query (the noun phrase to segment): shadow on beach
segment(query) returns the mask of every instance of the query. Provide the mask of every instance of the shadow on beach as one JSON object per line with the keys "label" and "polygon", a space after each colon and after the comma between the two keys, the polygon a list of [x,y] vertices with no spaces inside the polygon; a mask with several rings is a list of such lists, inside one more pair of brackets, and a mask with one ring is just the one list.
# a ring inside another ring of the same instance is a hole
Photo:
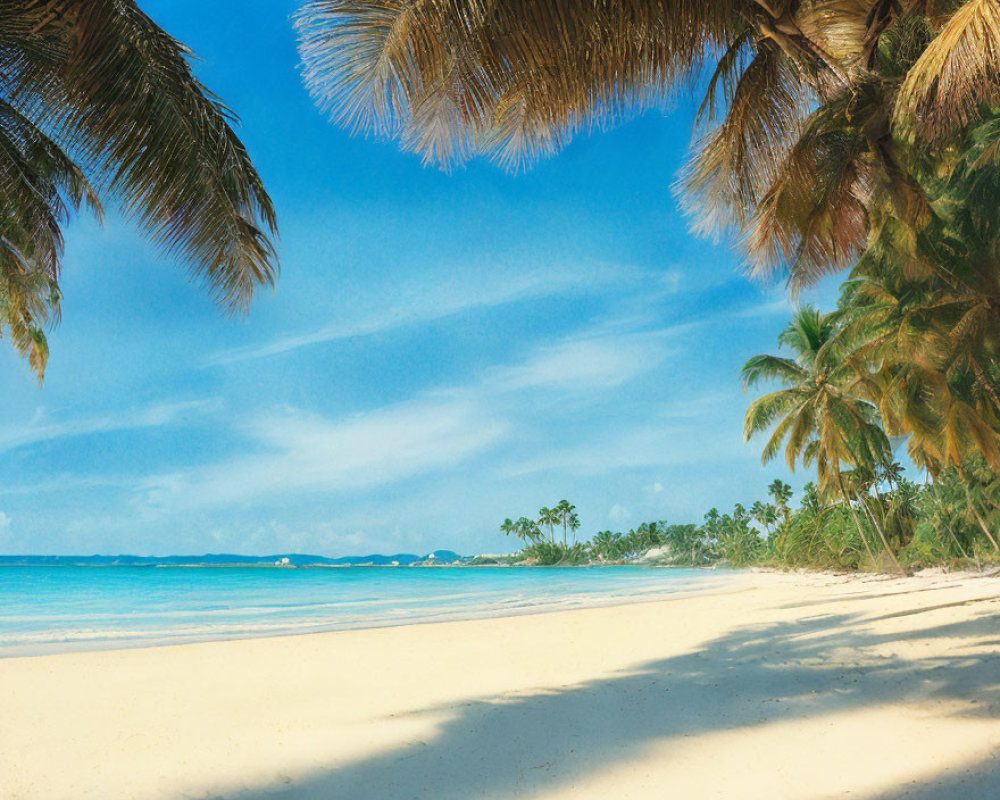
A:
{"label": "shadow on beach", "polygon": [[[958,701],[957,713],[990,719],[1000,719],[1000,652],[993,641],[944,657],[912,660],[873,651],[905,640],[994,636],[1000,631],[1000,614],[995,603],[978,603],[974,619],[899,633],[878,634],[865,627],[872,617],[831,615],[763,626],[741,627],[691,653],[643,664],[619,676],[515,698],[493,697],[445,709],[426,709],[453,715],[428,738],[358,762],[343,764],[284,787],[272,786],[230,795],[243,800],[323,798],[463,800],[474,798],[530,797],[564,787],[643,754],[645,747],[701,734],[807,719],[883,704],[928,701]],[[990,761],[903,787],[894,793],[876,795],[881,800],[904,797],[925,800],[1000,797],[1000,766]],[[838,761],[828,768],[849,772],[851,764]],[[880,744],[873,731],[872,748]]]}

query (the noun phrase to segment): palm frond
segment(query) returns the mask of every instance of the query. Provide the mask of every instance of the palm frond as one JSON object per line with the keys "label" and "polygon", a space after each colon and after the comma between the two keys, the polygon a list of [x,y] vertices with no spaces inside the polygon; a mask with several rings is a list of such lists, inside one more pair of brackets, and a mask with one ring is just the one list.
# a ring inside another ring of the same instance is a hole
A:
{"label": "palm frond", "polygon": [[444,4],[428,0],[314,0],[303,7],[296,20],[306,83],[319,104],[339,123],[351,129],[392,138],[432,163],[458,165],[473,155],[486,154],[511,169],[558,150],[581,128],[609,125],[641,109],[661,105],[680,80],[697,73],[706,55],[724,50],[747,24],[739,12],[753,9],[748,0],[629,2],[612,4],[557,0],[551,2],[472,0]]}
{"label": "palm frond", "polygon": [[193,76],[186,48],[163,31],[130,0],[52,0],[48,3],[0,4],[0,62],[3,66],[2,89],[10,104],[59,142],[96,184],[120,199],[123,209],[169,252],[182,258],[233,308],[246,307],[256,286],[273,284],[278,264],[269,236],[275,232],[275,213],[262,182],[231,125],[233,115]]}
{"label": "palm frond", "polygon": [[802,367],[793,360],[765,354],[760,354],[749,359],[741,370],[741,379],[745,390],[749,389],[762,380],[779,380],[788,385],[794,385],[808,379],[809,375]]}
{"label": "palm frond", "polygon": [[1000,103],[1000,6],[993,0],[967,0],[947,22],[910,71],[900,91],[894,113],[894,124],[902,130],[907,130],[937,142],[960,131],[979,118],[983,108]]}

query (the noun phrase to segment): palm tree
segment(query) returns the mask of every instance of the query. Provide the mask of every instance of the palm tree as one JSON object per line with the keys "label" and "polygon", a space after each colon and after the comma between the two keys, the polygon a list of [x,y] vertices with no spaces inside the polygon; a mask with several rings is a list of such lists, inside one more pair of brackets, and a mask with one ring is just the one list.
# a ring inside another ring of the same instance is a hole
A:
{"label": "palm tree", "polygon": [[132,0],[26,0],[0,4],[0,274],[0,332],[7,327],[13,344],[42,379],[47,355],[43,326],[58,318],[60,296],[58,283],[63,245],[62,228],[70,211],[85,207],[101,218],[101,197],[111,199],[169,254],[181,257],[230,309],[245,308],[257,286],[274,284],[278,263],[269,237],[276,229],[273,206],[244,147],[232,129],[233,114],[195,78],[189,63],[190,52],[147,17]]}
{"label": "palm tree", "polygon": [[874,470],[877,465],[888,462],[890,451],[888,441],[878,422],[878,411],[873,404],[857,395],[856,366],[839,346],[836,314],[822,314],[811,307],[799,309],[788,328],[779,336],[779,343],[794,352],[794,358],[759,354],[748,361],[742,371],[744,387],[749,388],[764,380],[778,380],[786,387],[765,395],[752,403],[745,414],[744,431],[746,440],[773,428],[762,455],[764,464],[775,458],[784,443],[786,464],[793,470],[800,458],[806,465],[816,463],[820,492],[826,494],[838,493],[853,517],[866,548],[874,559],[842,474],[842,465]]}
{"label": "palm tree", "polygon": [[791,486],[779,479],[775,479],[768,487],[768,493],[774,500],[777,508],[783,520],[782,532],[777,543],[777,548],[779,553],[783,552],[786,544],[790,525],[791,515],[791,510],[788,504],[791,499],[793,494]]}
{"label": "palm tree", "polygon": [[621,534],[608,531],[601,531],[593,536],[591,543],[591,551],[601,560],[614,560],[621,556]]}
{"label": "palm tree", "polygon": [[784,442],[786,463],[792,470],[800,458],[807,464],[817,464],[820,492],[827,492],[839,484],[842,463],[872,465],[883,462],[888,451],[888,442],[878,423],[877,408],[855,394],[855,365],[843,358],[844,352],[836,346],[837,314],[822,314],[812,307],[804,307],[796,313],[791,323],[779,337],[779,343],[793,352],[793,358],[771,355],[758,355],[746,362],[741,374],[745,390],[763,381],[778,380],[786,387],[767,394],[752,403],[745,414],[744,431],[746,440],[774,427],[761,457],[764,464],[776,457]]}
{"label": "palm tree", "polygon": [[554,510],[558,523],[563,525],[564,533],[564,547],[568,547],[568,530],[571,526],[574,531],[579,527],[579,521],[575,513],[575,505],[570,504],[568,500],[562,499],[556,506]]}
{"label": "palm tree", "polygon": [[538,525],[548,526],[549,530],[549,540],[554,542],[554,526],[560,523],[560,517],[557,510],[546,507],[542,507],[539,511]]}
{"label": "palm tree", "polygon": [[755,501],[750,508],[750,514],[757,523],[761,525],[769,541],[772,535],[772,526],[776,524],[778,520],[778,514],[777,509],[773,505]]}
{"label": "palm tree", "polygon": [[570,531],[574,532],[574,542],[576,538],[575,533],[581,526],[580,520],[578,515],[575,512],[570,515],[568,522],[568,526]]}
{"label": "palm tree", "polygon": [[541,531],[536,522],[526,517],[520,517],[517,523],[521,538],[527,543],[536,544],[543,539]]}

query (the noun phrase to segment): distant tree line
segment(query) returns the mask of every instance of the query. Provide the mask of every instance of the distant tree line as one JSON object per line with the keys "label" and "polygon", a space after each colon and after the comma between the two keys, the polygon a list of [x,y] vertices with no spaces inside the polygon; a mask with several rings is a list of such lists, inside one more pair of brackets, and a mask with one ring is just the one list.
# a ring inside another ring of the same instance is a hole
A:
{"label": "distant tree line", "polygon": [[848,570],[902,571],[933,566],[958,567],[1000,563],[996,550],[997,530],[1000,525],[1000,480],[982,457],[972,456],[959,468],[944,469],[933,482],[917,483],[906,479],[898,463],[876,475],[874,481],[862,482],[848,472],[844,476],[846,496],[822,494],[815,483],[807,483],[795,503],[791,485],[777,479],[768,486],[768,497],[749,506],[737,504],[727,513],[712,507],[699,523],[645,522],[626,532],[601,530],[585,541],[557,541],[553,531],[566,519],[564,534],[580,527],[574,507],[565,500],[555,507],[559,516],[543,527],[534,519],[505,520],[500,531],[523,540],[524,548],[509,557],[510,562],[545,566],[647,562],[683,566],[762,566]]}

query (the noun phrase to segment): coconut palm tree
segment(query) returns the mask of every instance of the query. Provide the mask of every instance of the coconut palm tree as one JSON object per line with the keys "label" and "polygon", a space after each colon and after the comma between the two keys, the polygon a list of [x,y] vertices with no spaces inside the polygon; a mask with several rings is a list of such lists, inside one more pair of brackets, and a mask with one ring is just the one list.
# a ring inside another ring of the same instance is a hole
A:
{"label": "coconut palm tree", "polygon": [[[961,285],[951,286],[939,278],[897,270],[874,252],[867,253],[854,270],[854,280],[846,284],[841,301],[845,336],[856,343],[852,356],[854,363],[866,362],[868,372],[859,374],[867,393],[877,401],[887,433],[907,437],[910,458],[936,476],[948,465],[960,469],[973,454],[981,454],[994,469],[1000,467],[1000,317],[994,307],[1000,296],[1000,274],[993,274],[993,259],[984,254],[967,257],[976,247],[970,238],[939,227],[933,246],[947,245],[938,261]],[[947,257],[946,252],[959,253],[959,258]]]}
{"label": "coconut palm tree", "polygon": [[779,553],[784,551],[791,520],[791,509],[788,504],[793,495],[792,486],[776,478],[768,487],[768,495],[774,499],[776,508],[782,519],[782,530],[777,543],[777,548]]}
{"label": "coconut palm tree", "polygon": [[549,530],[549,542],[554,541],[554,526],[560,523],[560,516],[557,510],[546,507],[542,507],[539,511],[538,525],[543,526],[547,526]]}
{"label": "coconut palm tree", "polygon": [[564,532],[564,547],[568,547],[568,529],[572,527],[574,531],[579,528],[579,520],[577,516],[574,512],[576,507],[567,500],[563,498],[556,506],[554,510],[558,523],[563,526]]}
{"label": "coconut palm tree", "polygon": [[768,539],[771,539],[772,533],[772,527],[778,522],[778,512],[775,506],[757,501],[755,501],[750,508],[750,515],[763,529]]}
{"label": "coconut palm tree", "polygon": [[786,463],[793,470],[799,460],[817,466],[820,492],[838,488],[842,464],[873,466],[885,460],[888,452],[888,442],[879,425],[876,406],[855,394],[855,365],[843,358],[844,352],[836,347],[837,314],[822,314],[812,307],[803,307],[796,313],[791,323],[779,337],[779,343],[793,352],[793,358],[760,354],[746,362],[741,374],[745,390],[763,381],[779,381],[785,387],[759,398],[751,404],[745,415],[744,432],[746,440],[774,428],[762,454],[762,462],[766,463],[775,458],[784,443]]}
{"label": "coconut palm tree", "polygon": [[619,558],[621,554],[621,534],[608,531],[601,531],[596,533],[591,541],[591,552],[597,556],[600,560],[613,560]]}
{"label": "coconut palm tree", "polygon": [[570,531],[574,533],[574,542],[576,539],[575,533],[581,526],[580,520],[578,515],[575,512],[570,514],[568,521],[568,526]]}
{"label": "coconut palm tree", "polygon": [[0,333],[6,328],[16,349],[27,358],[41,380],[48,354],[42,327],[58,318],[62,228],[70,212],[84,207],[101,217],[101,198],[112,200],[169,254],[179,257],[231,309],[245,308],[257,286],[273,284],[278,263],[269,237],[276,231],[273,206],[243,145],[233,131],[233,114],[195,78],[189,62],[190,52],[160,28],[131,0],[23,0],[0,4]]}
{"label": "coconut palm tree", "polygon": [[767,394],[752,403],[745,414],[744,433],[747,440],[766,431],[772,431],[762,454],[763,464],[773,460],[784,444],[786,464],[793,470],[799,460],[817,467],[820,493],[828,495],[839,494],[852,516],[869,553],[874,558],[853,504],[854,496],[844,481],[843,466],[874,471],[877,465],[891,462],[889,443],[879,424],[878,411],[874,404],[857,394],[857,366],[838,344],[838,314],[822,314],[811,307],[799,309],[788,328],[779,336],[779,343],[793,352],[793,358],[759,354],[748,361],[742,371],[744,387],[749,388],[762,381],[777,380],[785,387]]}

